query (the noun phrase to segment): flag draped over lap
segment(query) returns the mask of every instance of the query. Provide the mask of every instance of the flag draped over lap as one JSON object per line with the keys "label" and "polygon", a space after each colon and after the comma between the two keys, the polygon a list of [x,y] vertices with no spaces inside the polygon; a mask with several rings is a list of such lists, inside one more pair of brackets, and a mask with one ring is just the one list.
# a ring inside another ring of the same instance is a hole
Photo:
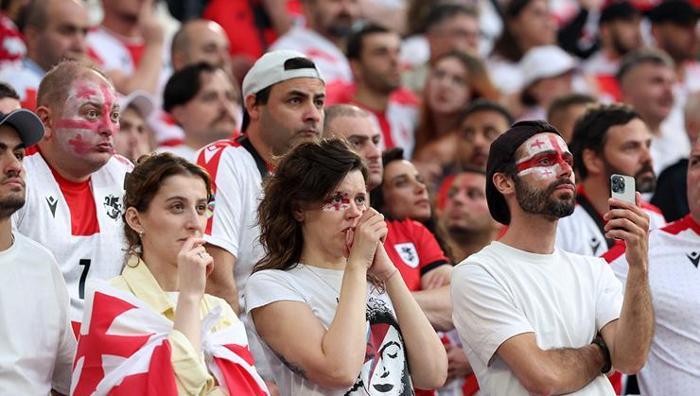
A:
{"label": "flag draped over lap", "polygon": [[[144,303],[131,294],[115,288],[104,281],[97,281],[89,288],[85,301],[85,311],[90,313],[82,323],[73,370],[71,385],[71,395],[79,396],[98,395],[137,395],[152,396],[159,395],[170,396],[178,395],[174,371],[171,361],[171,347],[168,338],[173,329],[173,322],[155,312]],[[264,382],[255,369],[253,359],[249,350],[244,325],[240,321],[218,332],[209,331],[219,320],[221,308],[217,307],[209,312],[203,320],[201,349],[204,354],[208,370],[216,379],[221,389],[235,396],[243,395],[264,396],[269,395]]]}

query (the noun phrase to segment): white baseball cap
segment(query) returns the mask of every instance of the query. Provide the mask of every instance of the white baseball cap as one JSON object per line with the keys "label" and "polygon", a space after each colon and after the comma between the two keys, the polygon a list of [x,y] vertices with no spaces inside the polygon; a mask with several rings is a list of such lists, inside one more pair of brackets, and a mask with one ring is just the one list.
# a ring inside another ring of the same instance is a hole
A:
{"label": "white baseball cap", "polygon": [[290,59],[297,58],[309,59],[305,55],[297,51],[289,50],[278,50],[269,52],[259,58],[245,76],[242,85],[242,93],[244,98],[251,94],[255,94],[264,89],[270,86],[290,79],[299,78],[316,78],[324,82],[324,80],[320,72],[316,67],[292,68],[288,68],[286,64]]}
{"label": "white baseball cap", "polygon": [[520,67],[523,72],[523,86],[524,88],[541,79],[555,77],[576,69],[576,60],[557,45],[547,45],[532,48],[526,53],[520,63]]}
{"label": "white baseball cap", "polygon": [[144,91],[136,90],[126,96],[122,96],[119,100],[121,111],[124,111],[127,107],[131,106],[135,108],[140,114],[144,119],[148,119],[155,109],[155,104],[150,94]]}
{"label": "white baseball cap", "polygon": [[44,127],[39,117],[29,110],[23,109],[18,109],[6,114],[0,112],[0,125],[4,125],[7,124],[15,129],[25,147],[31,146],[39,142],[44,137]]}

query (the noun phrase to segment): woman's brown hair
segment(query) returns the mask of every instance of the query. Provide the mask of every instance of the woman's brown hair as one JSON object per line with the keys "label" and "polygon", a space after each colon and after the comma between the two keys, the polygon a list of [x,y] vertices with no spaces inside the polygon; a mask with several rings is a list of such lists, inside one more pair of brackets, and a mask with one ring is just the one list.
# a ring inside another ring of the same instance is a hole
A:
{"label": "woman's brown hair", "polygon": [[[448,58],[453,58],[461,63],[467,75],[466,82],[467,88],[470,92],[470,98],[463,104],[462,108],[466,107],[470,101],[482,98],[497,101],[501,98],[498,90],[492,82],[489,76],[484,63],[481,59],[473,55],[455,50],[446,53],[440,56],[431,62],[433,68],[441,61]],[[419,123],[415,135],[416,140],[414,152],[416,154],[425,146],[436,138],[436,132],[434,128],[434,116],[432,110],[428,107],[427,92],[425,88],[421,108],[421,113]],[[455,129],[458,125],[453,126]]]}
{"label": "woman's brown hair", "polygon": [[[211,197],[211,181],[207,172],[201,167],[171,153],[161,153],[144,155],[139,158],[132,172],[128,173],[125,178],[124,214],[128,208],[132,207],[141,213],[147,211],[153,199],[163,183],[168,177],[176,175],[195,176],[199,177],[204,181],[208,197]],[[124,217],[124,230],[127,241],[127,258],[132,255],[141,253],[142,245],[138,233],[132,229]]]}
{"label": "woman's brown hair", "polygon": [[264,182],[264,197],[258,208],[258,217],[261,231],[260,241],[265,250],[265,255],[255,266],[253,272],[268,269],[288,270],[296,266],[299,262],[304,242],[302,232],[302,224],[294,218],[294,210],[307,209],[324,201],[348,173],[357,170],[361,172],[366,183],[368,174],[361,157],[352,150],[344,140],[336,139],[325,139],[318,142],[302,143],[282,158],[274,174]]}

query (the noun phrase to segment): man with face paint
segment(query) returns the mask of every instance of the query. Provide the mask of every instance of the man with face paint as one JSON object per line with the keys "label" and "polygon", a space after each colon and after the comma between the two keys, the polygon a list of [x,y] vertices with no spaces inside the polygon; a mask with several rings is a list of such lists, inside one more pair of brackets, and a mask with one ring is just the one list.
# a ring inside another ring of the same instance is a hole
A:
{"label": "man with face paint", "polygon": [[[572,215],[560,220],[557,230],[556,246],[563,250],[574,253],[593,256],[600,256],[614,245],[614,240],[605,237],[603,216],[608,209],[608,199],[610,195],[610,176],[615,173],[634,177],[637,191],[641,193],[652,193],[655,189],[656,181],[650,149],[652,137],[647,126],[632,108],[625,105],[613,104],[599,106],[589,109],[575,125],[570,146],[574,159],[574,169],[579,177],[576,198],[576,206]],[[665,221],[659,209],[643,200],[640,207],[650,218],[650,230],[664,226]]]}
{"label": "man with face paint", "polygon": [[626,245],[626,257],[630,265],[623,299],[622,286],[604,260],[565,252],[555,247],[556,228],[559,219],[573,213],[576,195],[572,155],[558,131],[548,123],[541,121],[524,121],[515,124],[492,144],[487,163],[487,198],[489,210],[496,221],[509,226],[504,236],[468,258],[455,268],[452,279],[453,319],[482,391],[492,395],[561,394],[614,395],[614,391],[605,374],[613,369],[629,374],[639,371],[645,364],[654,328],[648,280],[648,216],[636,205],[612,199],[608,202],[614,208],[606,213],[605,237],[622,239]]}
{"label": "man with face paint", "polygon": [[53,68],[44,78],[39,87],[36,112],[46,128],[44,137],[25,159],[27,175],[27,204],[12,216],[18,231],[47,247],[55,255],[67,285],[71,304],[70,317],[75,327],[81,319],[86,281],[93,278],[108,279],[119,274],[124,262],[124,235],[122,219],[122,201],[125,174],[132,169],[131,163],[115,153],[114,135],[118,133],[120,111],[114,88],[102,72],[88,65],[75,61],[65,61]]}

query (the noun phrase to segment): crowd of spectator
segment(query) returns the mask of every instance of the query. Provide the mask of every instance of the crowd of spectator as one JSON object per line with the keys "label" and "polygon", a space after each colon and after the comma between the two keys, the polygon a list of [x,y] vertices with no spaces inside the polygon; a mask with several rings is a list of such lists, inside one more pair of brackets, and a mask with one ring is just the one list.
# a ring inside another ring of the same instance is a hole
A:
{"label": "crowd of spectator", "polygon": [[[428,395],[613,394],[700,395],[700,29],[700,2],[693,0],[0,0],[0,277],[0,394],[287,395]],[[610,193],[618,176],[624,176],[631,199],[625,201]]]}

